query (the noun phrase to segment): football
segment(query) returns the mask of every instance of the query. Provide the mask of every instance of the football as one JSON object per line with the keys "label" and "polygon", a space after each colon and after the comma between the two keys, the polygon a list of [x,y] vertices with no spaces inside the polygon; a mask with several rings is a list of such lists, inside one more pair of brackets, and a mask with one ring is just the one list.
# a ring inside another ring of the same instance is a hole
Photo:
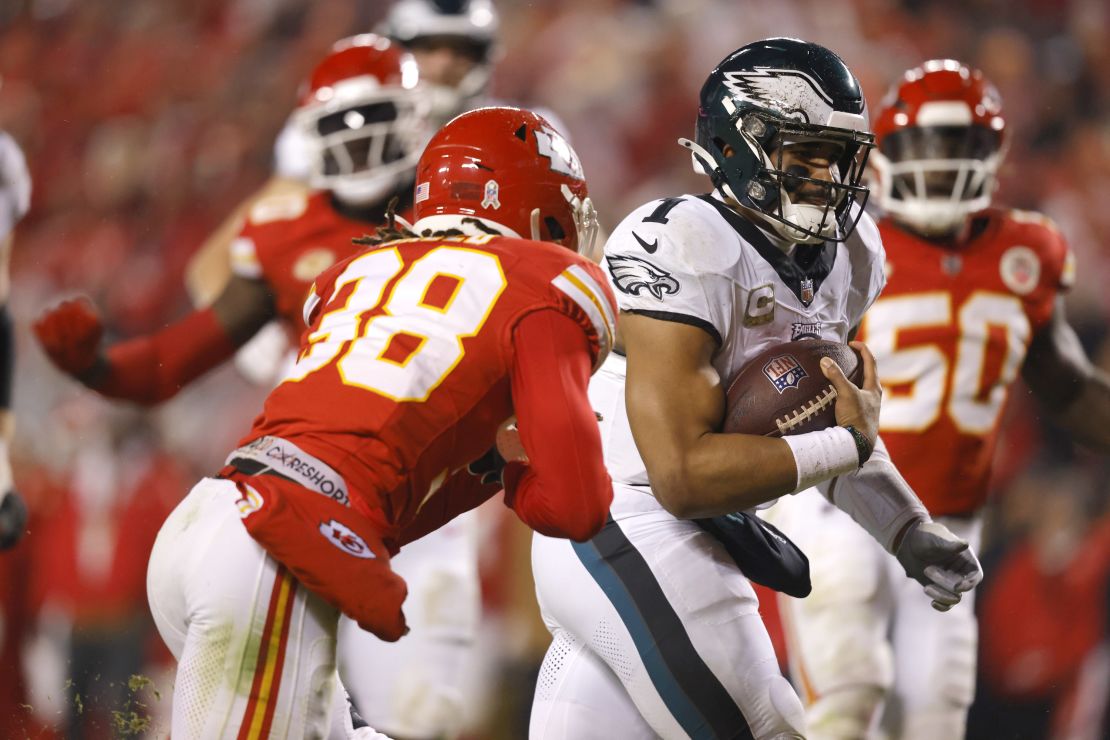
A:
{"label": "football", "polygon": [[753,434],[764,436],[783,436],[820,430],[835,425],[834,403],[837,393],[820,368],[821,359],[827,356],[836,361],[849,379],[857,385],[861,385],[863,366],[859,353],[848,345],[825,340],[807,339],[779,344],[766,349],[747,364],[734,379],[727,390],[727,409],[723,427],[723,432]]}

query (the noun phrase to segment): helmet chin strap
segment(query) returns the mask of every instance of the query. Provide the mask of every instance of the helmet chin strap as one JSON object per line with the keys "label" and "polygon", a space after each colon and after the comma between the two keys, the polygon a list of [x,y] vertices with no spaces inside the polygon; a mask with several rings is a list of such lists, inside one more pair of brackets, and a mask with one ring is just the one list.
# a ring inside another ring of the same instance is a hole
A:
{"label": "helmet chin strap", "polygon": [[534,241],[542,241],[541,232],[541,226],[540,222],[541,216],[540,208],[535,208],[531,211],[530,218],[531,239]]}
{"label": "helmet chin strap", "polygon": [[714,163],[712,155],[694,141],[684,137],[677,140],[680,145],[690,150],[694,172],[709,176],[719,194],[728,201],[735,205],[740,205],[740,201]]}
{"label": "helmet chin strap", "polygon": [[694,171],[700,174],[704,174],[712,177],[712,173],[718,169],[713,163],[713,157],[702,147],[695,142],[687,138],[683,137],[677,140],[678,144],[690,150],[691,154]]}
{"label": "helmet chin strap", "polygon": [[[794,244],[819,243],[826,240],[822,237],[809,236],[798,230],[788,218],[786,224],[766,217],[757,209],[744,206],[714,164],[712,155],[697,143],[687,138],[679,138],[678,143],[690,151],[695,172],[710,175],[718,192],[735,207],[739,208],[765,226],[763,230],[780,249],[787,250]],[[818,206],[809,206],[802,204],[791,204],[787,193],[783,192],[780,197],[787,206],[793,218],[804,219],[807,223],[797,225],[812,230],[808,223],[816,220],[808,218],[808,210],[813,209],[818,212],[824,211]]]}

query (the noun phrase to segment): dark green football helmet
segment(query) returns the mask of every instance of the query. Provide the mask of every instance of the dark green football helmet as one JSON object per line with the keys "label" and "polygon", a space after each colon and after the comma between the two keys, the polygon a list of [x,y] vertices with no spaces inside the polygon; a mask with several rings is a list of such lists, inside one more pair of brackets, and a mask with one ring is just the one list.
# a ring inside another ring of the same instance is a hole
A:
{"label": "dark green football helmet", "polygon": [[[789,38],[772,38],[746,45],[729,55],[711,72],[701,91],[695,140],[679,139],[681,144],[691,150],[697,168],[710,176],[716,189],[727,198],[762,215],[779,235],[792,242],[811,243],[846,240],[855,228],[869,190],[860,184],[869,150],[875,145],[858,81],[838,55],[817,44]],[[830,179],[814,178],[802,167],[783,167],[783,153],[796,144],[828,151]],[[806,198],[793,203],[790,196],[805,190]]]}

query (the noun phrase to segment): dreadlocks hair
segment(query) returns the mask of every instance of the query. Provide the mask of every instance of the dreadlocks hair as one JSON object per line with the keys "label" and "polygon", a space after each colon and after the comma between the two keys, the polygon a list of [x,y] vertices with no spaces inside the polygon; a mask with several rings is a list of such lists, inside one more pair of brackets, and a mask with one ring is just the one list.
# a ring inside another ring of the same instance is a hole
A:
{"label": "dreadlocks hair", "polygon": [[[444,238],[465,236],[464,232],[458,229],[447,229],[433,231],[427,228],[419,234],[397,223],[396,210],[400,199],[395,196],[389,202],[386,209],[386,223],[377,229],[375,233],[353,238],[352,241],[355,245],[377,247],[399,240],[421,238]],[[494,236],[504,236],[501,232],[489,226],[480,219],[472,217],[463,217],[460,222],[470,225],[487,234]]]}
{"label": "dreadlocks hair", "polygon": [[357,245],[376,247],[389,242],[418,237],[415,233],[403,226],[398,226],[396,219],[396,210],[399,203],[399,197],[395,196],[388,203],[385,214],[386,220],[385,224],[379,227],[374,234],[366,234],[360,237],[353,238],[352,242]]}

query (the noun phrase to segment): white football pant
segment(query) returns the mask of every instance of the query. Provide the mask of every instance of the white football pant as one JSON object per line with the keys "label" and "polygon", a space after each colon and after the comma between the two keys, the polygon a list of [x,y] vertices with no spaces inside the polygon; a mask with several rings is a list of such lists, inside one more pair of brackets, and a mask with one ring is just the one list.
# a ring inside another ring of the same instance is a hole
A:
{"label": "white football pant", "polygon": [[615,484],[614,520],[588,544],[534,535],[533,569],[541,612],[554,639],[541,668],[530,723],[530,740],[638,740],[642,738],[803,738],[803,709],[798,697],[781,674],[752,587],[720,544],[692,522],[674,519],[647,491]]}
{"label": "white football pant", "polygon": [[403,608],[410,632],[397,642],[388,643],[363,630],[347,617],[340,618],[338,636],[339,674],[358,712],[369,725],[391,735],[409,739],[429,739],[456,736],[462,730],[465,717],[462,682],[470,674],[469,663],[474,660],[481,600],[477,561],[477,513],[473,510],[449,522],[445,526],[408,545],[390,561],[391,568],[407,582],[409,591]]}
{"label": "white football pant", "polygon": [[[906,576],[900,564],[859,526],[814,489],[780,499],[775,506],[761,513],[805,551],[811,563],[812,593],[802,600],[778,596],[795,685],[807,704],[806,714],[810,740],[831,740],[890,737],[900,740],[959,740],[964,737],[967,713],[974,695],[977,641],[973,591],[948,612],[936,612],[919,584]],[[979,519],[940,517],[939,521],[978,550],[981,526]]]}
{"label": "white football pant", "polygon": [[241,497],[233,481],[205,478],[196,485],[164,522],[152,550],[147,575],[148,599],[158,631],[178,662],[173,698],[171,736],[176,740],[216,740],[224,738],[326,738],[337,687],[335,658],[338,611],[304,588],[247,533],[235,502]]}

